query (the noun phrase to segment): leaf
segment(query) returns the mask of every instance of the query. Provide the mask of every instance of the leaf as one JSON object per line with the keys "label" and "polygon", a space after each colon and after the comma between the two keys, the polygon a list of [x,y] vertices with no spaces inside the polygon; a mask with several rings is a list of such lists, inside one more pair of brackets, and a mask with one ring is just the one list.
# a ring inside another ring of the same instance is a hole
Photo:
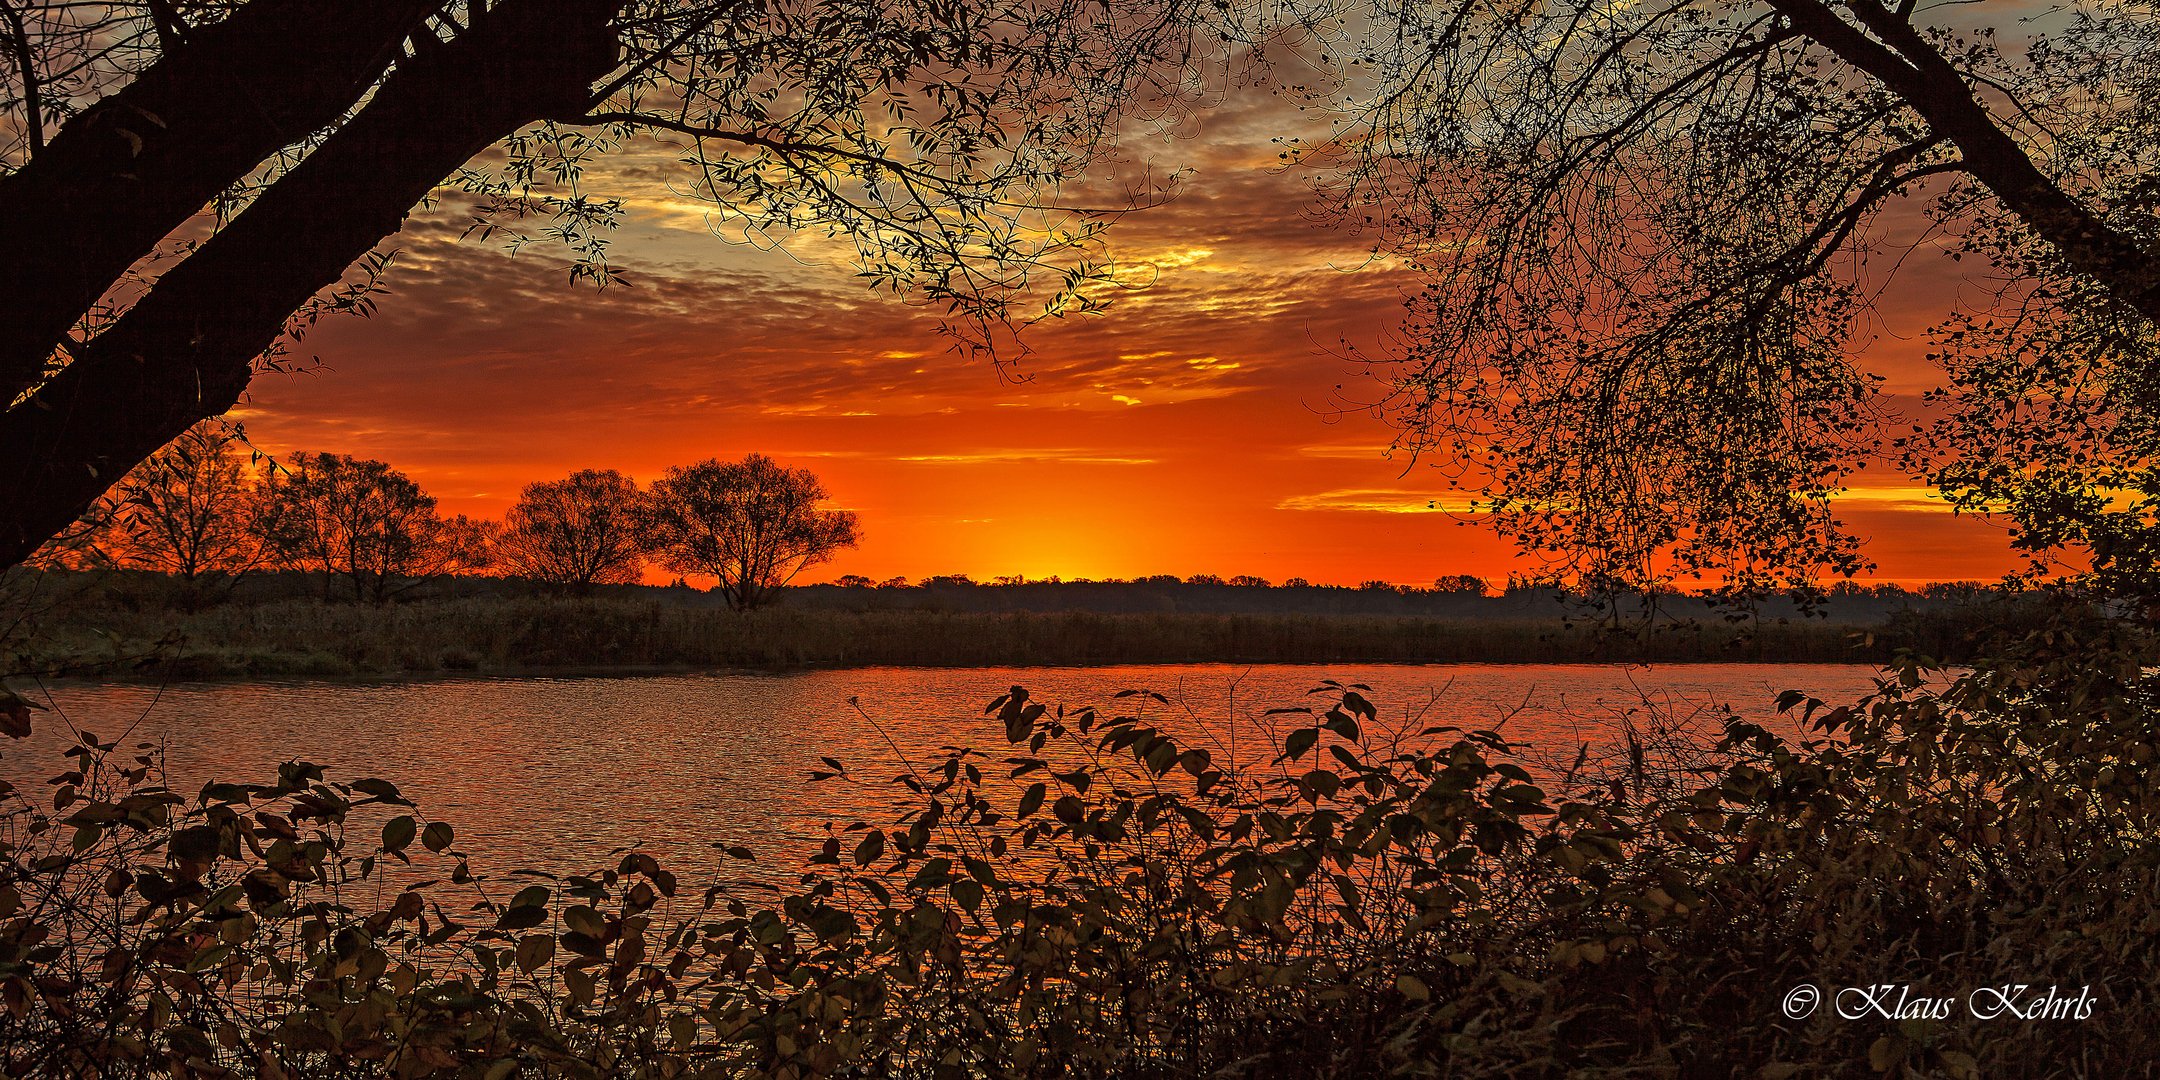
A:
{"label": "leaf", "polygon": [[411,805],[409,801],[402,798],[398,788],[390,782],[374,778],[362,778],[350,782],[352,788],[382,801],[403,805]]}
{"label": "leaf", "polygon": [[427,825],[421,836],[422,844],[431,851],[442,852],[449,848],[454,838],[454,830],[448,823],[437,821]]}
{"label": "leaf", "polygon": [[20,695],[0,684],[0,732],[11,738],[19,739],[28,737],[31,733],[31,709],[42,710],[46,708]]}
{"label": "leaf", "polygon": [[563,913],[564,922],[572,931],[594,939],[604,938],[606,931],[605,919],[593,908],[583,904],[566,909]]}
{"label": "leaf", "polygon": [[1047,791],[1045,784],[1039,782],[1030,785],[1022,795],[1017,808],[1017,816],[1024,818],[1036,812],[1045,800]]}
{"label": "leaf", "polygon": [[1302,728],[1291,733],[1285,740],[1285,757],[1292,760],[1298,759],[1318,742],[1319,731],[1315,728]]}
{"label": "leaf", "polygon": [[1878,1038],[1870,1045],[1868,1056],[1869,1066],[1880,1073],[1888,1073],[1905,1058],[1905,1052],[1902,1040],[1887,1035]]}
{"label": "leaf", "polygon": [[528,929],[538,926],[548,921],[548,911],[543,907],[513,907],[502,913],[495,923],[497,929],[509,931]]}
{"label": "leaf", "polygon": [[412,843],[417,830],[416,820],[410,815],[400,815],[385,824],[382,831],[381,840],[383,851],[390,853],[400,853]]}
{"label": "leaf", "polygon": [[885,849],[885,838],[883,832],[873,830],[865,835],[853,852],[854,862],[859,866],[867,866],[883,856]]}
{"label": "leaf", "polygon": [[521,940],[516,949],[515,956],[517,966],[522,972],[530,974],[549,962],[555,954],[556,942],[553,936],[544,933],[530,935]]}
{"label": "leaf", "polygon": [[985,890],[981,883],[971,878],[962,878],[953,882],[950,887],[951,894],[961,907],[971,913],[978,909],[984,897]]}
{"label": "leaf", "polygon": [[1421,1002],[1429,1000],[1431,996],[1430,991],[1424,982],[1413,975],[1406,973],[1398,976],[1396,980],[1396,989],[1408,1000]]}

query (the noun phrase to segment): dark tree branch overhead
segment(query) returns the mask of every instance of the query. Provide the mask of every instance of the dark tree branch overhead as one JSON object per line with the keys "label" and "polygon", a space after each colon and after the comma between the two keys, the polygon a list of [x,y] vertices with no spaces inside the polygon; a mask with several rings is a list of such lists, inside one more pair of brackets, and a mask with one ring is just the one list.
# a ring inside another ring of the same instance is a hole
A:
{"label": "dark tree branch overhead", "polygon": [[104,5],[9,0],[5,13],[37,12],[0,50],[32,44],[21,93],[0,93],[0,337],[0,568],[16,563],[168,438],[239,400],[258,357],[348,293],[340,277],[433,194],[448,188],[483,237],[535,218],[574,256],[572,279],[611,280],[602,232],[623,206],[581,186],[589,162],[653,131],[732,139],[736,150],[691,156],[686,184],[762,240],[806,231],[852,238],[860,271],[878,287],[946,307],[950,323],[985,342],[1029,320],[1015,305],[1041,302],[1047,315],[1097,304],[1084,287],[1114,273],[1093,254],[1101,220],[1052,201],[1117,139],[1123,103],[1195,94],[1194,66],[1248,63],[1270,36],[1236,9],[1202,14],[1181,0],[1030,0],[998,4],[921,0],[834,4],[823,0],[450,0],[152,0]]}
{"label": "dark tree branch overhead", "polygon": [[448,174],[483,149],[539,118],[576,104],[616,60],[609,24],[615,4],[597,0],[528,0],[501,9],[453,42],[399,66],[361,112],[181,264],[110,328],[82,347],[80,357],[37,390],[30,408],[16,408],[0,431],[0,504],[12,508],[0,538],[0,565],[14,564],[69,521],[128,469],[198,420],[230,409],[248,384],[254,360],[279,336],[289,315],[400,226],[407,212]]}
{"label": "dark tree branch overhead", "polygon": [[[1389,31],[1361,49],[1337,138],[1298,156],[1323,174],[1342,221],[1378,231],[1384,247],[1428,275],[1407,327],[1380,359],[1380,399],[1345,404],[1386,413],[1400,425],[1399,444],[1449,466],[1451,480],[1482,495],[1498,526],[1560,573],[1653,585],[1679,576],[1741,588],[1801,586],[1865,566],[1831,504],[1854,470],[1889,453],[1862,314],[1896,274],[1868,264],[1877,249],[1920,235],[1991,271],[1976,293],[2038,289],[2093,311],[2111,302],[2150,328],[2160,323],[2152,145],[2160,141],[2159,22],[2148,7],[2106,0],[2001,34],[1889,0],[1582,1],[1382,0]],[[1927,208],[1885,224],[1885,211],[1917,195]],[[2109,330],[2080,340],[2130,343],[2140,337]]]}
{"label": "dark tree branch overhead", "polygon": [[2029,152],[1977,98],[1972,89],[1973,77],[1952,64],[1909,20],[1909,12],[1893,13],[1868,0],[1858,0],[1847,6],[1862,27],[1855,28],[1818,0],[1769,0],[1793,25],[1857,68],[1882,81],[1927,122],[1936,135],[1962,150],[1960,169],[1993,192],[2071,265],[2101,282],[2149,319],[2160,321],[2160,266],[2147,248],[2067,193],[2035,164]]}
{"label": "dark tree branch overhead", "polygon": [[431,5],[421,0],[375,0],[359,5],[334,0],[261,0],[190,36],[185,48],[158,61],[126,87],[71,120],[17,171],[0,179],[0,251],[0,297],[5,297],[6,317],[0,319],[0,397],[12,398],[30,387],[65,335],[130,266],[281,148],[335,123],[386,70],[404,37],[418,27]]}

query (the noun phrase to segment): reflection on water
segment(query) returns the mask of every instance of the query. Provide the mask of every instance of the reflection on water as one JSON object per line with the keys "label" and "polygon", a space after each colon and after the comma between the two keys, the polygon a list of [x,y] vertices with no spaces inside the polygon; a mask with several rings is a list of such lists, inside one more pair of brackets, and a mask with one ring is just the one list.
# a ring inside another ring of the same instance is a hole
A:
{"label": "reflection on water", "polygon": [[[839,758],[857,775],[879,780],[898,771],[897,755],[968,744],[1003,754],[1002,729],[982,707],[1015,682],[1029,687],[1038,700],[1123,713],[1136,699],[1113,700],[1118,689],[1156,690],[1174,704],[1150,706],[1168,727],[1245,761],[1265,752],[1269,707],[1301,704],[1322,678],[1369,684],[1383,723],[1498,728],[1511,739],[1557,752],[1606,745],[1618,716],[1651,703],[1685,714],[1726,706],[1765,718],[1778,691],[1798,688],[1835,702],[1866,692],[1875,669],[1848,665],[1662,665],[1254,666],[1190,665],[1057,669],[856,669],[794,673],[456,680],[381,684],[313,683],[55,687],[52,700],[69,723],[107,739],[162,741],[172,788],[190,795],[209,779],[269,782],[279,761],[297,758],[327,766],[333,779],[375,775],[394,782],[432,817],[453,822],[478,871],[534,866],[563,871],[597,866],[616,847],[640,844],[695,881],[720,861],[715,846],[747,844],[767,867],[797,866],[829,822],[881,817],[890,785],[809,782],[820,756]],[[0,774],[35,792],[60,766],[61,725],[38,713],[42,732],[28,744],[5,748]]]}

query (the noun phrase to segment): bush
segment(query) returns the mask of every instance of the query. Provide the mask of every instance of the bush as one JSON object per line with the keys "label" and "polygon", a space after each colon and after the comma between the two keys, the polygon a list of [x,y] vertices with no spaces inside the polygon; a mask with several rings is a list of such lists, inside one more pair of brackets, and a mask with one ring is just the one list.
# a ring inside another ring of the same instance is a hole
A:
{"label": "bush", "polygon": [[[1864,702],[1838,708],[1791,693],[1782,703],[1811,733],[1795,741],[1733,716],[1714,745],[1667,728],[1624,729],[1615,752],[1542,764],[1490,732],[1386,722],[1358,686],[1322,685],[1313,705],[1286,709],[1279,755],[1227,761],[1154,719],[1163,698],[1127,692],[1112,710],[1047,708],[1018,687],[992,704],[1004,750],[953,749],[888,778],[900,806],[892,820],[835,828],[797,882],[772,894],[741,886],[688,887],[640,852],[585,875],[472,875],[448,825],[426,819],[384,780],[333,781],[301,762],[264,785],[213,784],[191,799],[159,786],[156,756],[81,737],[50,809],[11,791],[0,863],[0,1060],[10,1075],[524,1077],[1726,1075],[2123,1075],[2160,1058],[2154,1031],[2154,738],[2143,646],[2098,626],[2039,633],[2009,657],[1940,686],[1910,657]],[[1964,1008],[1968,991],[2049,983],[2097,1003],[2084,1020],[1979,1021]],[[1840,1019],[1831,1003],[1839,989],[1886,984],[1958,1000],[1942,1018]],[[825,783],[888,783],[827,758]],[[1802,984],[1830,999],[1797,1018],[1784,1007]]]}

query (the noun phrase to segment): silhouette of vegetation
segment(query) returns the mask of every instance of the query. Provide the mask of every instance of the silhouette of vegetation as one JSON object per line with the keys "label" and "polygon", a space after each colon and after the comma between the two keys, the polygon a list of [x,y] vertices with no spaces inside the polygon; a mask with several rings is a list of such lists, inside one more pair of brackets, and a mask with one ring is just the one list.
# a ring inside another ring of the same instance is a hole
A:
{"label": "silhouette of vegetation", "polygon": [[[169,790],[156,748],[76,730],[58,704],[0,688],[10,781],[0,785],[0,1072],[109,1078],[1544,1076],[2125,1076],[2160,1062],[2160,971],[2150,947],[2160,884],[2152,323],[2160,311],[2151,156],[2160,21],[2116,2],[2047,13],[2018,49],[1922,4],[1395,4],[1353,14],[1368,36],[1298,40],[1237,5],[700,4],[565,0],[244,3],[0,4],[0,297],[0,483],[0,642],[10,671],[115,670],[151,655],[172,674],[506,669],[555,664],[1059,663],[1166,658],[1457,659],[1450,649],[1578,659],[1586,648],[1873,651],[1887,666],[1863,701],[1827,702],[1799,690],[1708,731],[1624,722],[1612,747],[1523,747],[1440,716],[1384,717],[1366,687],[1323,681],[1257,758],[1217,745],[1151,693],[1053,709],[1017,686],[990,704],[984,738],[883,767],[825,757],[813,778],[891,793],[892,817],[839,824],[805,862],[698,883],[634,850],[586,873],[477,873],[457,834],[380,777],[343,780],[296,760],[270,781]],[[567,248],[573,278],[612,281],[603,236],[620,205],[582,188],[587,162],[647,132],[688,139],[686,185],[761,236],[845,233],[873,282],[940,305],[979,344],[1026,314],[1086,309],[1112,270],[1091,258],[1100,217],[1058,213],[1053,195],[1115,142],[1128,100],[1168,118],[1259,42],[1348,53],[1352,76],[1299,94],[1379,91],[1333,143],[1336,206],[1426,273],[1389,401],[1409,445],[1471,468],[1501,529],[1553,565],[1536,580],[1318,585],[1203,574],[1098,584],[933,577],[782,589],[858,534],[809,473],[758,457],[672,469],[633,515],[664,567],[718,578],[720,601],[624,585],[632,553],[533,556],[635,485],[604,473],[538,486],[504,532],[435,514],[434,500],[385,463],[311,454],[253,484],[208,432],[130,471],[239,392],[313,318],[371,307],[379,242],[447,179],[489,232],[529,219]],[[1886,452],[1963,510],[2007,516],[2036,563],[2022,592],[1942,588],[1931,606],[1845,583],[1826,595],[1867,621],[1657,621],[1705,603],[1674,580],[1806,601],[1865,562],[1832,508],[1853,468]],[[1986,264],[1998,287],[1934,331],[1948,383],[1916,431],[1890,441],[1856,343],[1897,199],[1915,195],[1953,254]],[[1635,639],[1447,613],[1524,611],[1563,584],[1576,596],[1641,595]],[[460,582],[486,596],[387,603],[491,557],[491,542],[525,578]],[[232,595],[180,611],[165,596],[181,547]],[[51,783],[14,782],[38,736],[66,742]],[[281,573],[243,573],[232,523],[267,542]],[[1840,992],[1864,986],[1929,1000],[1925,1016]],[[291,595],[305,573],[364,602],[334,605]],[[168,245],[209,205],[207,239]],[[518,596],[536,582],[602,596]],[[1043,611],[1062,597],[1110,611]]]}
{"label": "silhouette of vegetation", "polygon": [[241,574],[262,564],[269,553],[258,518],[264,511],[230,431],[215,422],[207,421],[190,429],[127,476],[114,490],[116,506],[106,529],[98,537],[106,557],[117,565],[168,573],[193,591],[230,587]]}
{"label": "silhouette of vegetation", "polygon": [[[1226,606],[1212,597],[1121,586],[979,587],[949,596],[915,586],[858,596],[828,585],[789,589],[781,605],[736,613],[708,594],[685,590],[617,587],[583,599],[541,595],[515,581],[461,580],[458,598],[406,598],[388,607],[308,599],[304,580],[249,580],[235,600],[195,610],[177,610],[162,599],[160,583],[110,575],[93,584],[48,576],[44,594],[66,599],[0,638],[0,674],[146,679],[301,677],[661,668],[778,670],[834,666],[1098,665],[1139,663],[1887,662],[1902,648],[1959,661],[1985,655],[2042,620],[2047,609],[2032,598],[1984,592],[1966,599],[1885,598],[1829,603],[1818,618],[1762,616],[1751,623],[1687,616],[1627,635],[1575,619],[1548,596],[1470,601],[1440,597],[1380,597],[1355,589],[1311,590],[1319,597],[1243,598],[1244,606]],[[1361,599],[1371,606],[1327,603]]]}
{"label": "silhouette of vegetation", "polygon": [[493,563],[500,571],[585,595],[597,584],[632,584],[640,579],[647,556],[644,534],[650,514],[645,495],[631,479],[614,470],[578,470],[564,480],[534,483],[525,487],[493,542]]}
{"label": "silhouette of vegetation", "polygon": [[859,542],[858,518],[852,511],[820,509],[829,494],[811,471],[781,465],[762,454],[750,454],[738,463],[710,459],[690,466],[670,468],[652,487],[648,537],[663,566],[672,571],[710,576],[730,607],[739,611],[762,607],[798,574]]}
{"label": "silhouette of vegetation", "polygon": [[283,566],[319,572],[326,599],[339,579],[349,585],[351,598],[381,603],[425,578],[481,566],[486,562],[486,530],[463,516],[446,519],[435,514],[436,501],[405,475],[378,461],[365,461],[339,454],[296,455],[286,467],[267,474],[261,495],[260,531]]}
{"label": "silhouette of vegetation", "polygon": [[[1809,734],[1788,739],[1735,715],[1714,742],[1659,726],[1624,731],[1626,754],[1560,763],[1525,757],[1497,733],[1378,713],[1363,687],[1323,682],[1310,705],[1286,707],[1279,754],[1245,761],[1177,731],[1159,695],[1124,691],[1109,708],[1048,706],[1018,687],[990,704],[992,751],[960,747],[892,770],[826,758],[814,780],[883,787],[901,801],[892,819],[837,825],[791,885],[690,882],[638,851],[586,873],[475,874],[451,824],[429,818],[386,780],[332,781],[320,766],[288,762],[270,784],[212,783],[194,797],[162,787],[156,752],[76,734],[51,807],[11,790],[0,835],[0,1055],[15,1075],[465,1076],[1276,1076],[1861,1074],[2130,1075],[2160,1054],[2149,1020],[2160,972],[2137,960],[2149,936],[2154,798],[2143,661],[2102,627],[2063,624],[1947,685],[1918,659],[1900,660],[1866,701],[1835,708],[1794,691],[1779,703]],[[1795,988],[1906,985],[1955,999],[1939,1020],[1879,1022],[1790,1009]],[[1973,1016],[1977,988],[1999,989],[2015,1013]]]}
{"label": "silhouette of vegetation", "polygon": [[[1722,577],[1736,593],[1800,586],[1865,567],[1864,553],[1834,514],[1835,494],[1857,466],[1893,458],[1965,510],[2001,514],[2038,558],[2139,573],[2151,565],[2150,373],[2160,292],[2153,203],[2154,85],[2148,70],[2160,33],[2147,5],[2102,0],[1996,28],[1953,6],[1802,1],[1481,5],[1417,0],[1383,5],[1375,33],[1347,45],[1359,58],[1339,136],[1302,157],[1327,168],[1342,223],[1382,231],[1385,244],[1429,275],[1388,355],[1385,410],[1402,423],[1401,443],[1431,455],[1482,496],[1499,529],[1567,575],[1640,591],[1676,578]],[[1879,395],[1871,311],[1911,252],[1938,243],[1976,272],[1936,299],[1947,319],[1932,335],[1947,379],[1926,415],[1900,418]],[[1916,446],[1892,435],[1905,421],[1946,425]]]}

